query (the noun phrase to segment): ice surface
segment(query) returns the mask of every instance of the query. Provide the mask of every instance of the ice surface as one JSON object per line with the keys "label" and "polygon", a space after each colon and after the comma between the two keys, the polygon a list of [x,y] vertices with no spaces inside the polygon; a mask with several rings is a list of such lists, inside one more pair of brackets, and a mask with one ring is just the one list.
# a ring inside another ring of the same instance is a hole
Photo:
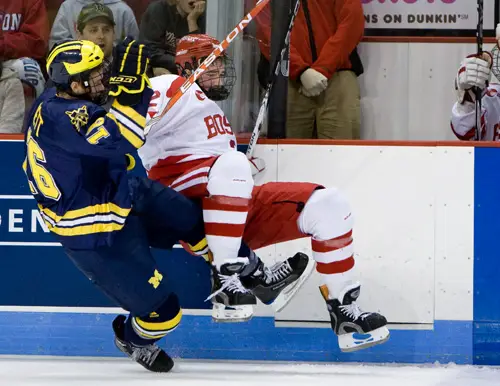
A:
{"label": "ice surface", "polygon": [[0,362],[0,385],[19,386],[31,385],[48,386],[75,386],[80,385],[117,386],[132,385],[136,386],[164,385],[187,386],[202,385],[233,386],[252,385],[289,386],[293,385],[310,386],[468,386],[500,386],[500,369],[495,368],[464,366],[418,366],[320,364],[296,364],[221,362],[213,362],[177,361],[173,372],[166,374],[157,374],[149,373],[136,363],[126,359],[83,359],[24,357],[1,357]]}

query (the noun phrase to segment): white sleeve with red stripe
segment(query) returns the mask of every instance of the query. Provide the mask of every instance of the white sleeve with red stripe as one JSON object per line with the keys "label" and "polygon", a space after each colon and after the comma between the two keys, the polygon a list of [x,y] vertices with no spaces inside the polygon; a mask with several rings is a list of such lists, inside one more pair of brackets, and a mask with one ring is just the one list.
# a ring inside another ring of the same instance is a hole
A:
{"label": "white sleeve with red stripe", "polygon": [[[485,141],[494,141],[499,140],[500,128],[500,84],[492,84],[485,92],[482,98],[482,102],[481,131],[480,140]],[[468,141],[474,139],[476,127],[476,121],[475,104],[468,102],[461,104],[456,102],[452,108],[451,125],[452,130],[458,139]]]}

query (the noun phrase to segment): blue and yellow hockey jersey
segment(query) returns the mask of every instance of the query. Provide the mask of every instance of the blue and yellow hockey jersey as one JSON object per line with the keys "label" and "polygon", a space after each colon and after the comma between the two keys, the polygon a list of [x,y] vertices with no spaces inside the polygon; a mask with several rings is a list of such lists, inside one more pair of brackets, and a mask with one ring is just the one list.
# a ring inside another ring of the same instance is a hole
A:
{"label": "blue and yellow hockey jersey", "polygon": [[54,89],[49,89],[36,101],[31,111],[25,142],[26,159],[23,166],[26,173],[31,191],[37,201],[40,212],[49,229],[65,247],[73,249],[90,249],[111,244],[115,233],[122,228],[131,209],[131,198],[129,192],[126,159],[125,154],[132,152],[144,144],[145,117],[152,92],[149,88],[143,92],[141,103],[133,107],[124,106],[114,101],[109,113],[99,106],[85,100],[69,100],[56,96]]}

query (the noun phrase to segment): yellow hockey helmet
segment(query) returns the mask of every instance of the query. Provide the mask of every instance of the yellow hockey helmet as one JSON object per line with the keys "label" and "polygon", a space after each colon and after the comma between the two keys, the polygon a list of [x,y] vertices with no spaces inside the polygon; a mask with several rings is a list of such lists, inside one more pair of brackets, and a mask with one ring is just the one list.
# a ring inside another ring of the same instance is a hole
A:
{"label": "yellow hockey helmet", "polygon": [[79,79],[83,81],[85,86],[88,87],[88,76],[89,72],[102,64],[104,59],[104,54],[101,48],[97,45],[90,41],[82,40],[65,41],[57,45],[52,49],[48,56],[47,63],[47,72],[50,78],[56,85],[68,87],[74,79]]}

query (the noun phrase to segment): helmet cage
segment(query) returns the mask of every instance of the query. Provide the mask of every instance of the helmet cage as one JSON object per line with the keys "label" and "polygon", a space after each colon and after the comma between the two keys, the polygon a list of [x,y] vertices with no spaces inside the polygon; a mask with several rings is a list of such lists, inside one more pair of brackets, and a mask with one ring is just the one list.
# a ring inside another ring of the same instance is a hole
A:
{"label": "helmet cage", "polygon": [[[106,104],[107,98],[107,88],[105,82],[105,65],[101,65],[90,70],[70,76],[68,84],[59,84],[55,85],[60,89],[63,90],[68,94],[76,98],[87,100],[100,105]],[[71,90],[71,82],[80,82],[87,92],[84,94],[76,94]],[[101,83],[104,87],[104,90],[98,91]]]}
{"label": "helmet cage", "polygon": [[[203,74],[198,78],[197,83],[210,100],[219,101],[226,100],[229,96],[236,82],[236,72],[233,60],[224,55],[215,60]],[[206,56],[198,58],[195,55],[190,57],[184,57],[184,64],[177,63],[178,70],[180,75],[187,78],[197,69],[206,58]]]}

